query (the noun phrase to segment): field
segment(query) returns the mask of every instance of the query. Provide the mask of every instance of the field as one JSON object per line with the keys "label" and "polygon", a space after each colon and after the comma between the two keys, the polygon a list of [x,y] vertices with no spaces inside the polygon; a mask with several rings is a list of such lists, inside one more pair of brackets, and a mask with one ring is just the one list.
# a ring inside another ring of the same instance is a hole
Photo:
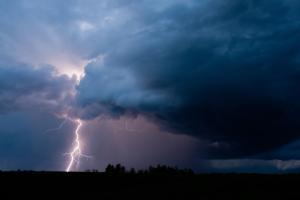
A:
{"label": "field", "polygon": [[158,175],[136,174],[111,174],[94,172],[84,173],[42,172],[2,172],[0,175],[1,194],[11,196],[20,195],[24,197],[33,196],[42,199],[49,197],[57,199],[61,197],[80,197],[83,199],[226,199],[239,199],[243,200],[248,199],[300,199],[300,175],[293,174],[283,175],[234,174],[210,174],[188,175],[166,175],[162,174]]}

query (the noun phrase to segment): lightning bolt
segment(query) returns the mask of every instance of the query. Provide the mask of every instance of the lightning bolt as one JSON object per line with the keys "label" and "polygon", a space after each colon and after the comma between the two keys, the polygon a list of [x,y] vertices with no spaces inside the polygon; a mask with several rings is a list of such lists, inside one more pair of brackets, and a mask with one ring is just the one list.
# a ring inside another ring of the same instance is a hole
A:
{"label": "lightning bolt", "polygon": [[125,132],[123,131],[134,133],[138,133],[139,131],[139,130],[132,128],[129,127],[129,123],[128,120],[124,119],[126,120],[123,120],[121,121],[123,125],[122,126],[123,128],[116,127],[118,128],[113,130],[115,131],[114,132],[118,131],[122,131]]}
{"label": "lightning bolt", "polygon": [[65,118],[61,124],[56,128],[49,129],[45,131],[44,130],[44,134],[46,134],[52,132],[58,131],[63,128],[63,126],[67,123],[68,119],[69,118]]}
{"label": "lightning bolt", "polygon": [[67,166],[65,170],[67,172],[71,171],[74,167],[75,163],[77,168],[78,168],[80,162],[80,158],[82,157],[91,158],[91,156],[86,155],[82,153],[82,149],[80,137],[80,130],[82,126],[83,122],[79,119],[74,120],[74,119],[66,115],[63,115],[64,120],[62,122],[58,127],[49,129],[45,131],[44,130],[44,134],[61,130],[65,124],[69,121],[76,123],[76,128],[74,132],[74,136],[75,136],[73,143],[74,145],[70,153],[66,153],[63,155],[68,155],[70,158]]}
{"label": "lightning bolt", "polygon": [[131,132],[138,132],[138,130],[131,128],[129,128],[128,124],[128,120],[125,120],[125,125],[124,126],[126,131]]}
{"label": "lightning bolt", "polygon": [[79,165],[80,159],[82,157],[91,157],[83,154],[82,155],[82,150],[80,138],[80,130],[82,126],[82,121],[79,119],[75,120],[74,120],[77,124],[74,134],[75,134],[74,145],[74,146],[70,153],[68,153],[68,154],[70,158],[69,162],[65,170],[66,172],[70,172],[74,167],[75,164]]}

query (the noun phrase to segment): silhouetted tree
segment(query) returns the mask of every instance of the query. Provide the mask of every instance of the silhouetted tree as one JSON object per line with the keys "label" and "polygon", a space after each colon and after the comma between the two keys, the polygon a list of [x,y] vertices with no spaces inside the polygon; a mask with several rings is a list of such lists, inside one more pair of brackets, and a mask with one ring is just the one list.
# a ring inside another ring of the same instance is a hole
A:
{"label": "silhouetted tree", "polygon": [[117,164],[115,168],[117,174],[124,174],[126,171],[125,167],[120,164]]}
{"label": "silhouetted tree", "polygon": [[113,165],[110,164],[106,167],[105,172],[105,173],[112,174],[113,174],[115,170]]}
{"label": "silhouetted tree", "polygon": [[137,173],[136,172],[134,168],[131,168],[129,172],[129,173],[133,175]]}
{"label": "silhouetted tree", "polygon": [[106,167],[105,172],[105,173],[112,174],[125,174],[126,172],[126,168],[120,164],[118,164],[115,166],[110,164]]}
{"label": "silhouetted tree", "polygon": [[124,174],[128,173],[130,174],[149,175],[192,175],[195,173],[190,169],[178,169],[178,167],[172,167],[164,165],[157,165],[156,167],[152,166],[150,166],[147,170],[143,170],[141,169],[136,172],[137,171],[133,168],[132,168],[127,172],[126,173],[126,168],[120,164],[118,164],[115,166],[110,164],[106,167],[105,172],[105,173],[110,174]]}

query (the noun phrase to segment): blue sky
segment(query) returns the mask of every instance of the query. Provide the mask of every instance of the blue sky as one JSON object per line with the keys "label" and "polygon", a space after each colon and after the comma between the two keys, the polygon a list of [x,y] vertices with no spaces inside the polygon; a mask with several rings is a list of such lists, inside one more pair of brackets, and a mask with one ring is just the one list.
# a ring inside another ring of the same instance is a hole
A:
{"label": "blue sky", "polygon": [[123,0],[68,0],[64,1],[54,0],[1,0],[0,6],[0,169],[64,170],[70,159],[69,153],[74,146],[76,118],[84,122],[80,130],[81,148],[85,155],[73,170],[93,168],[103,169],[108,163],[122,163],[127,166],[139,168],[158,163],[192,168],[199,171],[253,171],[257,172],[294,171],[299,169],[300,96],[299,89],[300,65],[299,36],[300,27],[299,2],[295,0],[278,1],[254,0],[239,1],[235,0],[151,0]]}

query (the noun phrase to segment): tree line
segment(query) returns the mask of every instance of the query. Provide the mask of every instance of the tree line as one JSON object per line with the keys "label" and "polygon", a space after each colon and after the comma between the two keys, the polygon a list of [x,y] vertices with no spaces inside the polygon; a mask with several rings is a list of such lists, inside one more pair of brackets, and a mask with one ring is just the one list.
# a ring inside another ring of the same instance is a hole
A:
{"label": "tree line", "polygon": [[121,164],[117,164],[115,165],[109,164],[105,169],[105,173],[114,175],[115,174],[139,174],[148,175],[146,174],[153,175],[192,175],[194,174],[193,170],[189,169],[180,169],[176,167],[172,167],[164,165],[151,166],[147,169],[142,169],[136,170],[135,168],[131,168],[128,170],[123,166]]}

